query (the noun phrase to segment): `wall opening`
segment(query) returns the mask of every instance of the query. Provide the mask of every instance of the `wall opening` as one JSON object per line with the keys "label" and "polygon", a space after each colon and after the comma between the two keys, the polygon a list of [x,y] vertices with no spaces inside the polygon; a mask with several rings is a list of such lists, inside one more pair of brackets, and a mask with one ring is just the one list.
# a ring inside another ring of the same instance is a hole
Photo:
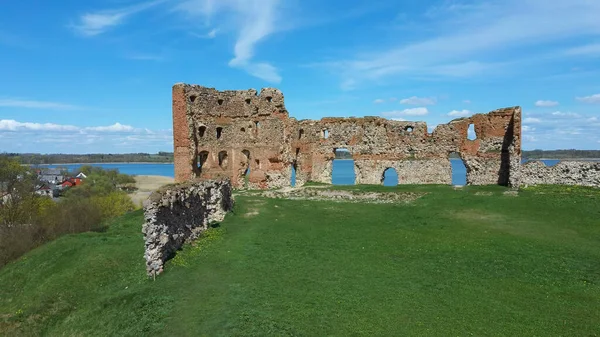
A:
{"label": "wall opening", "polygon": [[257,168],[260,169],[261,169],[261,164],[259,159],[255,159],[255,163]]}
{"label": "wall opening", "polygon": [[326,139],[330,138],[329,137],[329,131],[328,129],[324,129],[322,132],[322,137]]}
{"label": "wall opening", "polygon": [[222,105],[224,101],[223,99],[218,99],[218,105]]}
{"label": "wall opening", "polygon": [[381,179],[381,183],[385,186],[397,186],[399,182],[399,178],[397,172],[394,168],[386,168],[383,173]]}
{"label": "wall opening", "polygon": [[294,160],[292,163],[291,167],[290,184],[293,187],[297,186],[296,185],[297,166],[297,162]]}
{"label": "wall opening", "polygon": [[272,102],[272,97],[271,96],[267,96],[266,99],[268,102]]}
{"label": "wall opening", "polygon": [[255,134],[258,134],[260,126],[260,122],[259,121],[255,121],[254,124],[255,128],[254,130]]}
{"label": "wall opening", "polygon": [[244,184],[245,187],[248,187],[249,182],[250,170],[250,162],[251,164],[250,156],[250,152],[247,150],[243,150],[242,153],[245,156],[243,166],[245,166],[245,168],[243,172]]}
{"label": "wall opening", "polygon": [[193,103],[194,103],[197,97],[198,96],[192,95],[188,98],[190,98],[190,102]]}
{"label": "wall opening", "polygon": [[240,132],[245,132],[246,130],[243,126],[241,129],[240,127]]}
{"label": "wall opening", "polygon": [[296,148],[295,155],[296,153],[296,156],[297,158],[300,152],[300,148]]}
{"label": "wall opening", "polygon": [[459,153],[455,152],[451,152],[449,155],[449,159],[451,167],[451,185],[457,185],[461,186],[466,185],[467,177],[467,172],[466,167]]}
{"label": "wall opening", "polygon": [[409,133],[413,132],[414,128],[413,126],[406,126],[404,130]]}
{"label": "wall opening", "polygon": [[348,149],[342,148],[334,148],[335,159],[333,160],[332,171],[332,185],[354,185],[356,180],[355,168],[354,161],[352,155]]}
{"label": "wall opening", "polygon": [[227,169],[228,165],[228,155],[226,151],[222,151],[218,153],[218,160],[219,166],[223,169]]}
{"label": "wall opening", "polygon": [[470,140],[476,140],[477,138],[476,132],[475,131],[474,124],[472,123],[470,123],[467,132],[467,139]]}
{"label": "wall opening", "polygon": [[298,139],[302,139],[304,136],[304,131],[305,130],[301,129],[300,128],[299,133]]}
{"label": "wall opening", "polygon": [[198,154],[197,159],[197,174],[201,174],[202,173],[202,169],[206,162],[208,158],[209,152],[207,151],[202,151]]}
{"label": "wall opening", "polygon": [[217,127],[216,130],[216,138],[219,139],[221,138],[222,134],[222,132],[223,128],[221,127]]}
{"label": "wall opening", "polygon": [[199,126],[198,133],[200,138],[203,138],[205,134],[206,130],[206,126],[201,126],[200,128]]}
{"label": "wall opening", "polygon": [[246,104],[248,104],[248,106],[251,102],[251,100],[252,99],[249,98],[245,99]]}

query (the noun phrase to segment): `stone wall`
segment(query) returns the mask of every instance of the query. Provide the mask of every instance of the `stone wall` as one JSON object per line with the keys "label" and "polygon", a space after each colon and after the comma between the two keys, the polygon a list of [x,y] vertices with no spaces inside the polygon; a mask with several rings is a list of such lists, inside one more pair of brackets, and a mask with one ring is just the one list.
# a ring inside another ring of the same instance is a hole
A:
{"label": "stone wall", "polygon": [[553,184],[564,185],[575,185],[600,187],[600,162],[576,161],[563,161],[553,166],[546,166],[542,161],[531,161],[522,165],[522,169],[521,176],[523,185]]}
{"label": "stone wall", "polygon": [[145,240],[145,256],[148,276],[152,276],[162,273],[164,262],[173,257],[175,253],[187,241],[196,239],[213,222],[222,221],[226,213],[233,208],[233,200],[231,194],[232,189],[231,184],[228,180],[208,180],[204,181],[193,181],[165,187],[153,193],[144,203],[145,223],[142,230]]}
{"label": "stone wall", "polygon": [[[260,189],[290,186],[292,169],[296,169],[296,185],[300,186],[308,181],[331,183],[332,165],[336,149],[344,148],[351,152],[355,163],[356,183],[381,184],[384,171],[389,168],[397,169],[400,184],[449,184],[451,179],[450,153],[459,153],[467,169],[467,182],[474,185],[497,184],[518,187],[521,157],[521,109],[517,107],[501,109],[467,118],[460,118],[438,126],[429,134],[426,122],[395,121],[377,117],[351,118],[324,118],[318,121],[290,119],[284,104],[283,94],[278,89],[266,88],[259,93],[255,90],[235,91],[221,91],[196,85],[176,84],[173,88],[173,116],[176,181],[184,181],[195,178],[208,179],[228,177],[235,188],[255,188]],[[469,125],[474,126],[477,139],[467,139]]]}

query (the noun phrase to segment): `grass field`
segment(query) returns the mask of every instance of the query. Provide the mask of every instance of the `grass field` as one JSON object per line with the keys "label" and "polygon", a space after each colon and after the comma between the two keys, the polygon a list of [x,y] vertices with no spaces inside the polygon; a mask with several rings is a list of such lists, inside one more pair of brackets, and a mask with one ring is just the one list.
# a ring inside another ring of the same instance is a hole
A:
{"label": "grass field", "polygon": [[273,199],[250,195],[237,196],[235,211],[194,245],[185,247],[166,267],[166,272],[154,281],[145,277],[141,228],[143,214],[139,211],[114,221],[107,232],[66,236],[39,248],[0,270],[0,335],[46,335],[77,336],[100,335],[239,336],[381,336],[600,336],[600,189],[545,187],[526,190],[514,197],[500,187],[468,187],[458,191],[446,186],[404,186],[395,188],[359,187],[364,190],[428,192],[425,196],[409,204],[361,204]]}

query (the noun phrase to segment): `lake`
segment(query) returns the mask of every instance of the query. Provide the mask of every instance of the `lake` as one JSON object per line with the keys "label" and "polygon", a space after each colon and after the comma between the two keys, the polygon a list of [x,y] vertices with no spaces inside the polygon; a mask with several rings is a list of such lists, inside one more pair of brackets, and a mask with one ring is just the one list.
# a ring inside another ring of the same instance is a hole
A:
{"label": "lake", "polygon": [[[168,164],[142,163],[116,163],[112,164],[89,164],[89,165],[101,167],[105,169],[117,169],[122,173],[132,175],[154,175],[174,177],[174,166],[172,163]],[[333,164],[332,183],[335,185],[352,185],[355,179],[354,168],[354,160],[334,160]],[[452,172],[452,185],[466,185],[466,169],[462,161],[457,158],[451,158]],[[385,172],[384,186],[392,186],[396,184],[398,178],[395,170],[389,170]],[[76,171],[82,164],[61,164],[59,165],[42,165],[41,167],[57,168],[56,167],[66,168],[71,171]],[[552,166],[557,164],[560,160],[542,160],[546,165]]]}

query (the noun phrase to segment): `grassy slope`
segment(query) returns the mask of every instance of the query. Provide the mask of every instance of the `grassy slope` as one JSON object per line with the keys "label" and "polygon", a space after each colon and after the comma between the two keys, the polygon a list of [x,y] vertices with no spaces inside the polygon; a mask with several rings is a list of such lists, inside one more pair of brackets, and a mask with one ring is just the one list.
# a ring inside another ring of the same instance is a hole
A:
{"label": "grassy slope", "polygon": [[[431,191],[412,205],[373,205],[264,199],[250,196],[238,197],[235,212],[193,247],[186,247],[155,282],[145,278],[140,224],[143,220],[140,212],[121,218],[105,233],[89,233],[61,238],[38,249],[0,271],[0,334],[104,335],[342,335],[600,335],[600,191],[576,189],[567,195],[562,187],[522,192],[519,197],[504,196],[502,188],[488,187],[455,191],[448,187],[403,186],[397,189]],[[362,187],[369,190],[386,189],[379,187]]]}

